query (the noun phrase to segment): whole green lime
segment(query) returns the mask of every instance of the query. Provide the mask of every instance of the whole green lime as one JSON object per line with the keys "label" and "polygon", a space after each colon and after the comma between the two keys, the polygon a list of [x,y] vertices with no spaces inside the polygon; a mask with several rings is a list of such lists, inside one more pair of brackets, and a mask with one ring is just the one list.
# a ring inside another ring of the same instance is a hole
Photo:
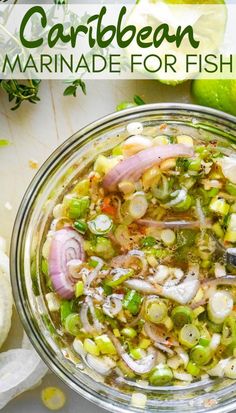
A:
{"label": "whole green lime", "polygon": [[236,116],[236,80],[226,79],[215,80],[215,79],[210,80],[202,79],[197,79],[192,82],[192,94],[194,99],[198,104],[203,106],[207,106],[223,111]]}

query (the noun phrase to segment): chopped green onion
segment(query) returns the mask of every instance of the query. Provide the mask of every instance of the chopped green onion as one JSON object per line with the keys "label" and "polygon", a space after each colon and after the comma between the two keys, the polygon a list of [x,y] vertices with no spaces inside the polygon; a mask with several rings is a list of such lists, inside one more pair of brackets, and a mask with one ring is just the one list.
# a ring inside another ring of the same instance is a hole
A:
{"label": "chopped green onion", "polygon": [[84,345],[83,343],[84,349],[85,351],[94,356],[99,356],[100,354],[100,353],[99,349],[97,345],[92,339],[86,338],[84,341]]}
{"label": "chopped green onion", "polygon": [[218,238],[223,238],[224,236],[224,232],[219,222],[217,222],[212,225],[212,229],[215,234]]}
{"label": "chopped green onion", "polygon": [[235,341],[236,341],[236,319],[234,316],[230,316],[228,317],[227,317],[223,324],[222,337],[221,341],[223,345],[228,345]]}
{"label": "chopped green onion", "polygon": [[132,199],[129,201],[128,210],[129,213],[132,218],[136,220],[142,218],[145,214],[147,210],[148,206],[148,203],[144,193],[142,192],[137,192],[132,195]]}
{"label": "chopped green onion", "polygon": [[191,350],[190,355],[191,360],[197,364],[198,365],[204,365],[208,364],[212,357],[212,353],[210,348],[198,344]]}
{"label": "chopped green onion", "polygon": [[123,308],[129,311],[131,314],[136,315],[139,311],[142,300],[142,296],[137,292],[135,290],[131,290],[127,292],[123,300]]}
{"label": "chopped green onion", "polygon": [[155,386],[161,386],[167,384],[171,382],[173,378],[173,374],[171,369],[166,365],[162,364],[157,366],[153,369],[149,378],[150,383]]}
{"label": "chopped green onion", "polygon": [[82,218],[86,215],[89,208],[90,202],[90,200],[88,196],[84,196],[86,197],[78,198],[72,198],[69,203],[68,208],[68,214],[69,218],[73,219],[77,219]]}
{"label": "chopped green onion", "polygon": [[166,305],[161,299],[157,298],[151,298],[146,301],[145,306],[145,311],[147,319],[152,322],[157,324],[163,322],[163,321],[167,316],[167,312],[168,310]]}
{"label": "chopped green onion", "polygon": [[77,220],[74,222],[74,226],[76,230],[82,234],[85,234],[86,230],[87,232],[88,227],[87,223],[83,220]]}
{"label": "chopped green onion", "polygon": [[81,323],[79,314],[75,313],[70,313],[66,318],[64,323],[65,329],[68,333],[74,336],[77,336],[79,333],[81,329],[82,325]]}
{"label": "chopped green onion", "polygon": [[185,324],[180,331],[179,336],[180,343],[185,346],[189,348],[191,348],[195,346],[198,342],[200,338],[200,333],[198,329],[195,325],[191,324]]}
{"label": "chopped green onion", "polygon": [[219,188],[211,188],[210,190],[206,191],[209,198],[212,198],[216,196],[219,192]]}
{"label": "chopped green onion", "polygon": [[185,324],[189,324],[192,322],[193,318],[193,312],[189,307],[185,306],[177,306],[172,310],[171,317],[174,324],[177,328],[182,328]]}
{"label": "chopped green onion", "polygon": [[70,315],[72,312],[72,302],[70,301],[64,300],[61,302],[60,309],[60,314],[62,325],[69,314]]}
{"label": "chopped green onion", "polygon": [[186,368],[187,372],[193,376],[195,376],[195,377],[200,375],[201,370],[200,369],[198,365],[197,367],[197,364],[190,360],[187,365]]}
{"label": "chopped green onion", "polygon": [[99,236],[97,236],[95,242],[85,241],[84,244],[84,248],[88,255],[95,255],[102,258],[107,259],[108,259],[112,258],[115,254],[115,253],[111,240],[107,238]]}
{"label": "chopped green onion", "polygon": [[182,212],[186,211],[191,207],[192,203],[192,197],[188,194],[187,193],[185,200],[184,200],[177,204],[173,207],[176,211]]}
{"label": "chopped green onion", "polygon": [[236,185],[228,181],[225,186],[225,190],[231,195],[234,196],[236,196]]}
{"label": "chopped green onion", "polygon": [[119,286],[121,284],[133,275],[133,270],[130,270],[120,269],[114,277],[114,278],[106,283],[109,286],[113,288]]}
{"label": "chopped green onion", "polygon": [[210,340],[204,337],[201,337],[199,340],[199,345],[204,346],[202,347],[206,347],[209,346],[210,342]]}
{"label": "chopped green onion", "polygon": [[96,235],[102,235],[106,234],[111,231],[113,226],[113,222],[111,218],[108,216],[104,214],[100,214],[94,219],[88,222],[88,227],[91,232]]}
{"label": "chopped green onion", "polygon": [[137,104],[130,102],[123,102],[119,104],[116,107],[116,111],[119,111],[134,107],[138,106],[137,105]]}
{"label": "chopped green onion", "polygon": [[236,241],[236,213],[233,213],[229,216],[228,221],[227,230],[225,234],[224,241],[229,242],[235,243]]}
{"label": "chopped green onion", "polygon": [[232,297],[229,292],[225,291],[217,291],[209,298],[208,307],[207,307],[209,319],[213,322],[217,324],[221,324],[229,315],[231,312],[233,308],[233,301]]}
{"label": "chopped green onion", "polygon": [[161,231],[161,239],[163,243],[167,246],[170,246],[174,244],[176,239],[176,237],[174,231],[170,229],[165,229]]}
{"label": "chopped green onion", "polygon": [[201,168],[201,160],[200,158],[196,158],[191,160],[190,159],[188,169],[192,171],[194,171],[198,172]]}
{"label": "chopped green onion", "polygon": [[130,327],[125,327],[127,328],[123,328],[121,331],[121,334],[129,338],[133,338],[136,337],[137,333],[136,330]]}
{"label": "chopped green onion", "polygon": [[143,238],[142,238],[140,242],[142,248],[143,247],[151,247],[155,245],[156,245],[156,239],[154,237],[150,236],[147,237]]}
{"label": "chopped green onion", "polygon": [[235,358],[233,359],[228,361],[227,365],[225,366],[224,371],[226,377],[234,380],[236,379],[236,360]]}
{"label": "chopped green onion", "polygon": [[78,281],[75,286],[75,294],[76,298],[77,298],[84,294],[84,285],[83,281]]}
{"label": "chopped green onion", "polygon": [[151,342],[151,340],[144,338],[143,337],[139,343],[139,347],[145,350],[146,349],[150,346]]}
{"label": "chopped green onion", "polygon": [[130,354],[135,360],[139,360],[143,358],[145,355],[145,351],[143,349],[139,348],[133,348],[132,350],[131,348]]}
{"label": "chopped green onion", "polygon": [[217,213],[219,215],[225,216],[228,214],[230,206],[229,205],[225,200],[226,199],[220,198],[213,198],[210,203],[209,205],[209,209],[213,212]]}
{"label": "chopped green onion", "polygon": [[89,195],[89,191],[90,183],[89,179],[84,179],[77,183],[73,190],[73,193],[75,193],[79,195],[80,196],[85,196]]}
{"label": "chopped green onion", "polygon": [[109,337],[108,338],[107,334],[103,334],[103,335],[95,337],[95,341],[97,345],[98,348],[102,354],[108,354],[113,355],[117,353],[116,350],[116,349],[113,344]]}

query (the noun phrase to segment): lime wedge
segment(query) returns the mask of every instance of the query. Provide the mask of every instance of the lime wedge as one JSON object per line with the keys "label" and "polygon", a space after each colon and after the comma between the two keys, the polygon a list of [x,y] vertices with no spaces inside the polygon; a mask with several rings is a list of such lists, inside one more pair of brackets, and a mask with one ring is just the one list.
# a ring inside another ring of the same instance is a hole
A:
{"label": "lime wedge", "polygon": [[[223,40],[224,36],[227,16],[227,9],[223,0],[163,0],[139,0],[138,4],[134,6],[130,14],[126,23],[134,25],[137,32],[146,26],[151,26],[153,30],[152,34],[145,41],[146,43],[153,40],[152,36],[155,29],[165,23],[169,25],[170,35],[175,35],[178,27],[181,26],[183,31],[187,25],[193,26],[194,39],[201,42],[197,50],[192,47],[187,37],[184,37],[180,45],[164,40],[159,47],[152,46],[144,48],[139,47],[134,41],[128,48],[128,60],[130,61],[131,55],[138,55],[142,54],[142,60],[148,59],[148,69],[140,64],[133,68],[146,76],[157,79],[163,83],[175,85],[193,77],[197,72],[196,66],[193,65],[190,73],[186,74],[186,54],[200,54],[203,56],[217,51]],[[173,67],[176,71],[176,73],[169,67],[165,67],[165,55],[173,55],[177,60]],[[162,62],[162,67],[158,70],[158,61],[156,57],[151,58],[150,55],[158,55]]]}
{"label": "lime wedge", "polygon": [[198,104],[215,108],[236,116],[236,79],[214,79],[210,80],[202,79],[195,79],[192,84],[192,93],[195,100]]}

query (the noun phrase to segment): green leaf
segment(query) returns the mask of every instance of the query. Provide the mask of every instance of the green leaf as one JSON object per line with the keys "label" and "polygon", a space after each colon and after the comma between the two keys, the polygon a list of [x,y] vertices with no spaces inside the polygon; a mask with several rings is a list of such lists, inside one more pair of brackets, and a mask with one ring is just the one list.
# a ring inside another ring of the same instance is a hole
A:
{"label": "green leaf", "polygon": [[64,91],[63,95],[66,96],[74,95],[75,91],[76,91],[76,87],[72,85],[71,85],[67,87]]}
{"label": "green leaf", "polygon": [[133,99],[134,102],[138,105],[144,105],[145,103],[141,97],[137,95],[135,95]]}

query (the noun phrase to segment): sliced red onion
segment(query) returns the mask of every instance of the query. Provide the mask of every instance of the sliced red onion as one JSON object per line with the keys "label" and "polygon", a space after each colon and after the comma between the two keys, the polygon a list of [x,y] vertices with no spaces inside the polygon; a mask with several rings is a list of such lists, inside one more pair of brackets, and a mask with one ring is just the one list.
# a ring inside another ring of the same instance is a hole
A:
{"label": "sliced red onion", "polygon": [[87,362],[90,368],[103,376],[104,376],[108,375],[111,371],[112,369],[112,365],[106,361],[106,359],[99,357],[88,354],[87,357]]}
{"label": "sliced red onion", "polygon": [[123,180],[131,180],[136,181],[142,176],[143,172],[155,165],[159,164],[165,159],[176,157],[190,157],[194,155],[193,149],[185,145],[179,144],[172,144],[170,145],[156,146],[144,150],[120,162],[106,174],[103,183],[104,188],[109,191],[115,191],[119,182]]}
{"label": "sliced red onion", "polygon": [[136,361],[130,356],[126,353],[122,353],[121,357],[130,368],[131,369],[136,373],[141,375],[150,372],[154,367],[156,362],[156,358],[154,354],[150,354],[139,361]]}
{"label": "sliced red onion", "polygon": [[112,318],[119,313],[122,309],[122,304],[123,294],[113,294],[109,296],[108,295],[103,305],[103,312],[107,315]]}
{"label": "sliced red onion", "polygon": [[202,282],[202,284],[206,284],[209,286],[229,285],[236,285],[236,276],[232,275],[228,275],[219,278],[213,279],[204,279]]}
{"label": "sliced red onion", "polygon": [[111,264],[111,266],[115,268],[119,267],[130,268],[134,265],[134,260],[133,256],[135,259],[140,261],[141,265],[140,273],[143,275],[148,269],[147,261],[143,252],[138,250],[132,250],[127,254],[118,256],[112,259]]}
{"label": "sliced red onion", "polygon": [[197,199],[196,202],[196,213],[199,220],[200,226],[201,228],[205,228],[206,226],[206,218],[201,205],[200,199]]}
{"label": "sliced red onion", "polygon": [[167,208],[170,207],[174,206],[182,202],[186,199],[187,193],[188,192],[184,189],[182,189],[180,190],[172,193],[174,194],[171,195],[176,196],[171,201],[161,205],[165,208],[166,206]]}
{"label": "sliced red onion", "polygon": [[87,289],[90,285],[99,274],[99,273],[102,268],[104,264],[104,262],[101,258],[93,256],[90,258],[98,263],[95,268],[95,269],[90,272],[86,280],[85,286]]}
{"label": "sliced red onion", "polygon": [[162,296],[173,300],[179,303],[180,304],[184,305],[190,302],[195,296],[199,288],[200,284],[199,280],[197,279],[185,279],[183,282],[177,285],[173,286],[166,286],[164,285],[163,287],[157,288],[157,294],[161,295]]}
{"label": "sliced red onion", "polygon": [[[160,327],[152,323],[146,322],[144,325],[144,331],[155,344],[159,343],[167,347],[174,346],[178,346],[179,344],[174,337],[170,333],[166,331],[165,327]],[[165,338],[168,337],[168,340]]]}
{"label": "sliced red onion", "polygon": [[139,225],[140,225],[158,228],[161,229],[176,228],[174,229],[181,228],[198,228],[200,227],[200,223],[198,220],[194,221],[178,220],[180,221],[157,221],[149,219],[140,219],[136,221]]}
{"label": "sliced red onion", "polygon": [[53,236],[50,247],[48,263],[49,263],[49,274],[51,278],[53,286],[56,291],[60,297],[68,299],[73,297],[74,293],[73,283],[68,277],[68,270],[67,265],[69,261],[75,260],[79,260],[83,261],[85,257],[83,246],[83,240],[81,236],[73,229],[68,227],[60,230],[56,231]]}
{"label": "sliced red onion", "polygon": [[150,283],[140,279],[129,279],[131,280],[126,280],[124,283],[125,286],[134,290],[143,292],[145,294],[155,294],[157,293],[157,289],[151,284]]}
{"label": "sliced red onion", "polygon": [[155,342],[154,345],[155,347],[164,352],[167,353],[172,356],[173,354],[174,356],[174,351],[168,347],[162,344]]}
{"label": "sliced red onion", "polygon": [[156,354],[157,353],[153,352],[144,357],[140,360],[136,361],[130,356],[125,352],[119,341],[112,333],[108,332],[108,334],[117,350],[118,353],[125,363],[137,374],[141,374],[141,375],[149,372],[152,370],[156,363]]}
{"label": "sliced red onion", "polygon": [[90,333],[93,334],[94,332],[94,326],[90,324],[88,317],[88,312],[89,308],[87,303],[83,303],[83,304],[80,311],[80,317],[83,328],[84,329],[86,333]]}

